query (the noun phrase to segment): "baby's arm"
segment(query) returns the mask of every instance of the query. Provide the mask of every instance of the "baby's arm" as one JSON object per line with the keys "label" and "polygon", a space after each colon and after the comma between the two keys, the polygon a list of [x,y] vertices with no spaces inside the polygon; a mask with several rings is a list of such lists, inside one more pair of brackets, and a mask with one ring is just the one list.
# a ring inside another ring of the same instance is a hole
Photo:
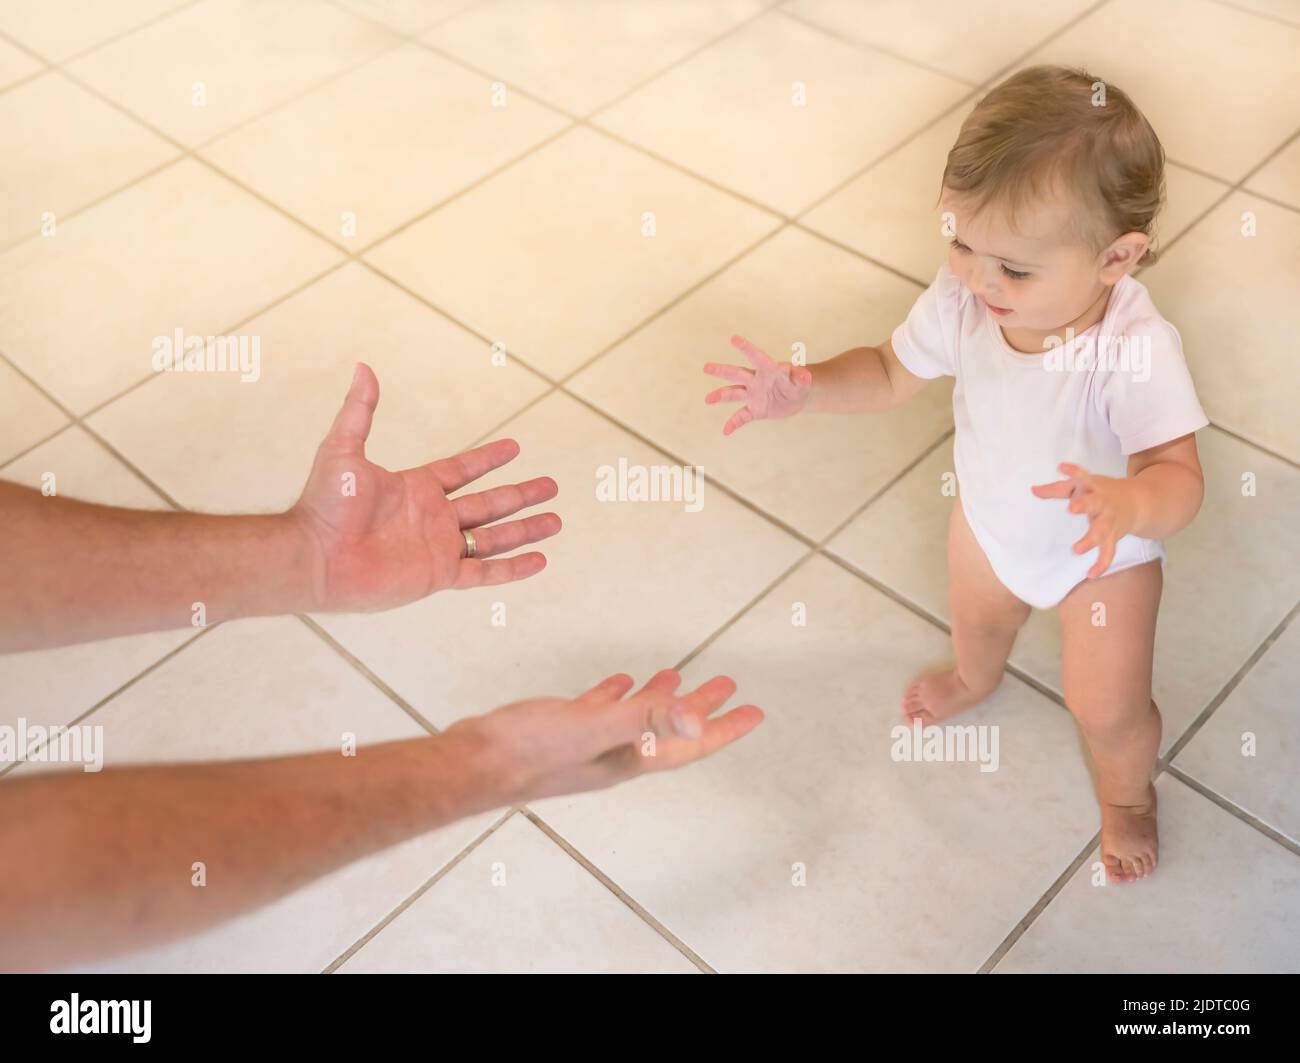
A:
{"label": "baby's arm", "polygon": [[1188,525],[1200,508],[1204,493],[1204,483],[1194,433],[1131,455],[1128,462],[1128,477],[1134,497],[1135,516],[1132,533],[1145,538],[1162,538],[1176,533]]}
{"label": "baby's arm", "polygon": [[778,363],[743,337],[734,336],[731,343],[747,357],[753,368],[714,363],[704,365],[704,372],[732,382],[707,394],[705,403],[741,402],[745,404],[723,426],[727,435],[752,420],[785,418],[805,409],[834,413],[883,412],[902,404],[927,382],[910,372],[898,360],[888,339],[878,347],[855,348],[814,366],[796,366],[789,363]]}
{"label": "baby's arm", "polygon": [[921,390],[928,381],[912,373],[904,367],[895,354],[891,340],[875,347],[861,347],[848,350],[828,360],[809,367],[813,380],[807,408],[812,411],[844,414],[884,412],[901,405]]}

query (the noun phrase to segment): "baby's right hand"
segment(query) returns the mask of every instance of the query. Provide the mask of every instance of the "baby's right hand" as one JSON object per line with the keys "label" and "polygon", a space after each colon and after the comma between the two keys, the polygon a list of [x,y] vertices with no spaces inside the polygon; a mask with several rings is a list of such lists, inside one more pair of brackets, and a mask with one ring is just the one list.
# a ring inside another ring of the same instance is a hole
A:
{"label": "baby's right hand", "polygon": [[710,392],[704,400],[709,404],[724,402],[745,402],[744,406],[727,421],[722,431],[727,435],[754,419],[777,419],[791,416],[804,408],[811,394],[812,375],[808,367],[776,362],[742,336],[732,336],[732,345],[744,353],[755,368],[707,363],[703,372],[735,382]]}

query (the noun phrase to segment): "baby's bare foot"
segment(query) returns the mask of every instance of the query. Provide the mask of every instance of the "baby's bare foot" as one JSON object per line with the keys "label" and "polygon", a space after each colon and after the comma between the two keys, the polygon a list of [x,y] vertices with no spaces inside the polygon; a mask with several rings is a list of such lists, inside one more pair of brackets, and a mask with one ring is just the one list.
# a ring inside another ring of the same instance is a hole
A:
{"label": "baby's bare foot", "polygon": [[1101,853],[1110,882],[1130,882],[1149,875],[1156,867],[1158,849],[1155,788],[1150,786],[1148,802],[1133,806],[1122,806],[1102,802]]}
{"label": "baby's bare foot", "polygon": [[945,672],[920,677],[909,686],[903,695],[902,712],[904,719],[910,723],[914,719],[919,718],[923,726],[932,726],[945,719],[955,715],[983,700],[988,694],[972,691],[962,680],[953,668]]}

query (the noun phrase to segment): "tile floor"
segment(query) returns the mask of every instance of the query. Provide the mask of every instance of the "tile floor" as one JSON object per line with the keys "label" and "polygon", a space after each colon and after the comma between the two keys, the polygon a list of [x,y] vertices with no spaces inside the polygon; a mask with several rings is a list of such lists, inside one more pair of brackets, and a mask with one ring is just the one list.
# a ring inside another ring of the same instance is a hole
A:
{"label": "tile floor", "polygon": [[[610,791],[486,814],[390,850],[204,936],[100,965],[103,970],[1019,971],[1300,970],[1300,417],[1300,91],[1300,3],[1295,0],[879,0],[0,0],[0,476],[31,483],[53,470],[64,493],[127,506],[267,510],[291,502],[358,357],[375,365],[384,390],[370,454],[386,464],[411,464],[508,432],[525,447],[514,473],[555,475],[566,526],[538,580],[377,615],[282,618],[0,658],[0,722],[100,722],[119,761],[243,757],[319,748],[347,729],[373,741],[417,734],[528,694],[577,691],[609,672],[681,665],[688,681],[726,671],[769,716],[757,733],[705,764]],[[948,659],[941,475],[952,467],[949,389],[941,382],[889,417],[760,425],[724,441],[699,368],[738,330],[775,352],[803,343],[813,361],[886,335],[931,277],[941,255],[933,188],[956,128],[982,88],[1034,61],[1082,63],[1131,91],[1162,136],[1170,157],[1162,259],[1141,276],[1180,331],[1212,426],[1200,434],[1209,499],[1194,525],[1172,540],[1155,680],[1164,715],[1161,871],[1134,888],[1094,888],[1097,818],[1074,726],[1061,701],[1055,617],[1037,613],[1018,642],[1005,684],[970,720],[998,723],[1001,767],[895,764],[885,753],[901,687],[914,673]],[[149,340],[174,329],[261,337],[261,380],[151,373]],[[706,506],[597,504],[593,471],[619,460],[702,465],[708,478]]]}

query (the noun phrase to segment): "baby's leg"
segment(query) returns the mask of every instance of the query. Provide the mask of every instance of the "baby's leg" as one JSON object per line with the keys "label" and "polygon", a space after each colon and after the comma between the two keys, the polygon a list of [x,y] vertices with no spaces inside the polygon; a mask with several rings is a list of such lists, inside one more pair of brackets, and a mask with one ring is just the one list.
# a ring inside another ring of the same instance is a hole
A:
{"label": "baby's leg", "polygon": [[956,668],[916,679],[903,695],[903,712],[905,719],[919,718],[924,726],[932,725],[983,700],[998,686],[1017,633],[1031,613],[1031,608],[1000,583],[966,521],[959,501],[953,506],[948,538],[949,595],[953,644],[957,660]]}
{"label": "baby's leg", "polygon": [[1148,875],[1155,868],[1157,856],[1156,799],[1151,779],[1162,731],[1159,713],[1151,695],[1152,665],[1156,619],[1162,587],[1162,565],[1155,560],[1075,587],[1059,605],[1062,640],[1062,677],[1065,700],[1083,732],[1093,759],[1097,794],[1102,812],[1101,854],[1111,881],[1129,881]]}

